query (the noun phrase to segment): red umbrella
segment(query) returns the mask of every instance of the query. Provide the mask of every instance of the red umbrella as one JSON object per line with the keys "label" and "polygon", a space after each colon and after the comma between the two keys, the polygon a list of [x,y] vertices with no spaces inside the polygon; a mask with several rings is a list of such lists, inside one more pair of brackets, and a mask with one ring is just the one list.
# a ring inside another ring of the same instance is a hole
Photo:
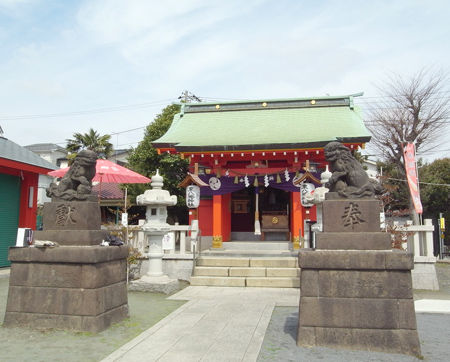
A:
{"label": "red umbrella", "polygon": [[[102,183],[148,183],[152,180],[131,170],[121,166],[108,160],[98,159],[96,165],[96,173],[92,181],[94,182],[96,181],[100,183],[99,199],[102,192]],[[64,168],[49,172],[48,175],[55,177],[62,177],[66,174],[69,169],[69,167]],[[125,207],[126,205],[127,190],[125,190]]]}
{"label": "red umbrella", "polygon": [[[107,160],[102,159],[98,159],[96,165],[96,173],[92,181],[102,182],[107,183],[148,183],[152,180],[133,171],[112,162]],[[63,177],[69,169],[68,167],[49,172],[48,175],[55,177]]]}

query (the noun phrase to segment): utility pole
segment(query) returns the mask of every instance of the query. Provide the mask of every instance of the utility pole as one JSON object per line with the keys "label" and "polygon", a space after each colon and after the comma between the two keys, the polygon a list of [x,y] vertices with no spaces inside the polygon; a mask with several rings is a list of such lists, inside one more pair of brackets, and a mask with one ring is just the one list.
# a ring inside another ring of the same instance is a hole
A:
{"label": "utility pole", "polygon": [[202,100],[192,93],[186,90],[182,92],[182,94],[177,98],[179,99],[184,103],[189,103],[194,101],[199,102]]}

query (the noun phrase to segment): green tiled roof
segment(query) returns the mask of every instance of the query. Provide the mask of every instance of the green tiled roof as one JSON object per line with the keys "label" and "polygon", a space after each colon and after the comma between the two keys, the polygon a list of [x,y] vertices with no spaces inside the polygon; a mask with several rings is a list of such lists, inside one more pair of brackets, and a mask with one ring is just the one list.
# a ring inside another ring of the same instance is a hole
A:
{"label": "green tiled roof", "polygon": [[258,149],[269,149],[273,148],[284,149],[307,147],[321,147],[331,141],[339,140],[343,142],[366,142],[370,140],[370,135],[365,127],[357,109],[353,104],[353,96],[331,97],[309,98],[277,100],[264,100],[222,103],[201,103],[184,105],[181,112],[175,116],[172,124],[167,133],[153,143],[154,147],[165,148],[175,147],[179,151],[233,150]]}
{"label": "green tiled roof", "polygon": [[54,165],[48,162],[33,152],[24,147],[20,146],[17,144],[3,137],[0,137],[0,158],[2,158],[18,162],[43,168],[44,169],[53,170],[57,168]]}

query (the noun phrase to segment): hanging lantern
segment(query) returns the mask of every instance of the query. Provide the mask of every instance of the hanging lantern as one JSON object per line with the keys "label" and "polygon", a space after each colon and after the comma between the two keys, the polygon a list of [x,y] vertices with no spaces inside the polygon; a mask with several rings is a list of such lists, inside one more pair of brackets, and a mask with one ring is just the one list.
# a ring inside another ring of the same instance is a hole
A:
{"label": "hanging lantern", "polygon": [[311,202],[306,200],[306,196],[309,195],[311,195],[315,188],[314,184],[304,182],[300,184],[301,201],[301,205],[304,207],[311,207],[315,205]]}
{"label": "hanging lantern", "polygon": [[188,185],[186,189],[186,204],[188,208],[198,208],[200,201],[200,187],[196,185]]}

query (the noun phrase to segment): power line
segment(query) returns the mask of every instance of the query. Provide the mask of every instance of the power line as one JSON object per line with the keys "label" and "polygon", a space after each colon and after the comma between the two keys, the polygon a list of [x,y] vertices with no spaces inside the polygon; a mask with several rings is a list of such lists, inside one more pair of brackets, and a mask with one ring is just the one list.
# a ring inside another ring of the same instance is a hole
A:
{"label": "power line", "polygon": [[[441,186],[450,187],[450,184],[442,184],[434,183],[420,182],[419,180],[419,184],[431,185],[436,186]],[[407,182],[407,180],[401,179],[392,178],[386,177],[386,179],[392,180],[396,181]]]}
{"label": "power line", "polygon": [[48,118],[60,117],[75,116],[79,116],[99,113],[118,112],[136,109],[140,109],[147,108],[154,106],[158,106],[175,101],[172,99],[167,99],[163,100],[159,100],[150,102],[135,104],[118,106],[114,107],[109,107],[86,110],[66,112],[56,113],[40,114],[36,114],[9,116],[0,116],[0,120],[21,120],[25,119]]}
{"label": "power line", "polygon": [[124,133],[125,133],[138,130],[146,128],[148,126],[143,126],[135,128],[122,131],[120,131],[112,133],[108,133],[110,136],[117,135]]}

